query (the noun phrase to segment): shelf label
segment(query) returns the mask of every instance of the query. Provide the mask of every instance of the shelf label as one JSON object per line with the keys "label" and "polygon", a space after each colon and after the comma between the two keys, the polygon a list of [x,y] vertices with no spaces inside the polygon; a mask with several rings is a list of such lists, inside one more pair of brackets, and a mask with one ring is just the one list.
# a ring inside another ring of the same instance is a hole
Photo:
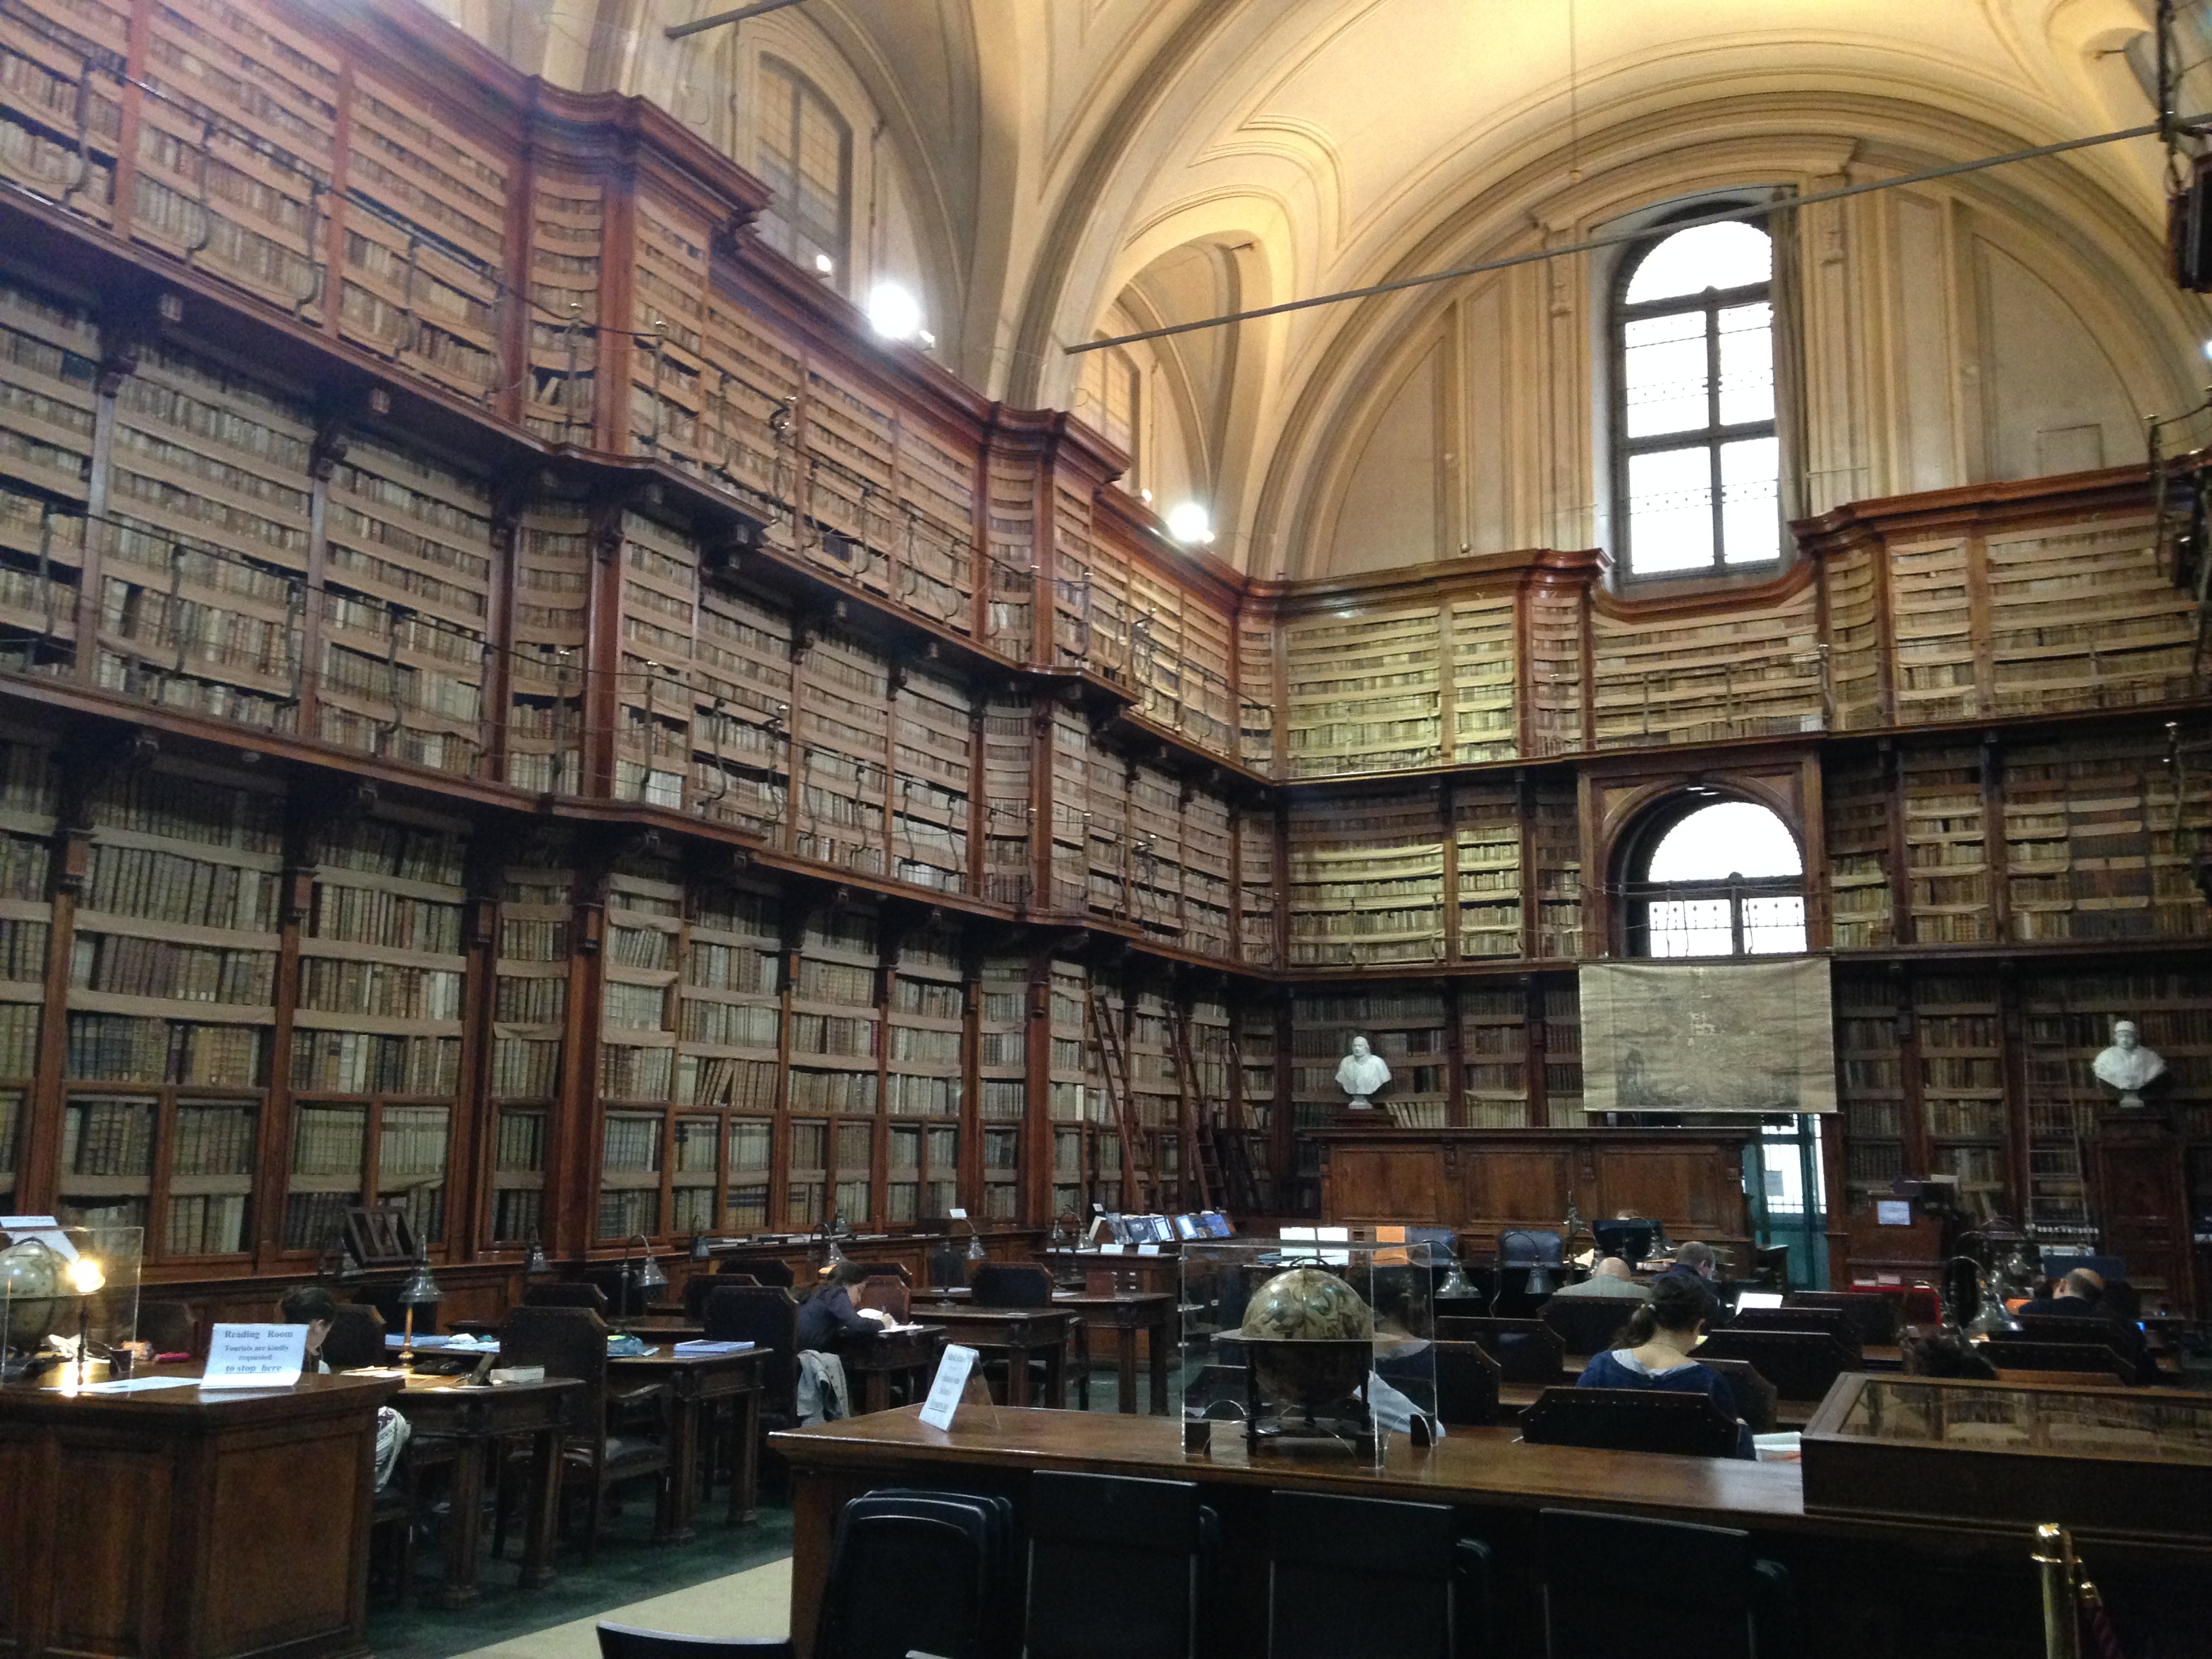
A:
{"label": "shelf label", "polygon": [[1877,1224],[1886,1226],[1910,1226],[1911,1223],[1911,1204],[1909,1200],[1878,1200],[1875,1206]]}

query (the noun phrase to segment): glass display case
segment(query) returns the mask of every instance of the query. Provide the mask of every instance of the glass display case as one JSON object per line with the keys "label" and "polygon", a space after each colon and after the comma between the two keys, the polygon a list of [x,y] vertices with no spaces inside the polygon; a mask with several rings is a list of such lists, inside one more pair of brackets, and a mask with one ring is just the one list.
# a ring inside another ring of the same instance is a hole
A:
{"label": "glass display case", "polygon": [[2014,1384],[1857,1374],[1840,1377],[1802,1436],[1804,1497],[1808,1510],[1954,1516],[2027,1523],[2054,1522],[2117,1533],[2212,1537],[2212,1395],[2141,1389]]}
{"label": "glass display case", "polygon": [[144,1229],[135,1225],[99,1226],[62,1225],[53,1217],[10,1217],[0,1232],[0,1334],[4,1334],[4,1375],[11,1380],[39,1368],[38,1356],[62,1352],[106,1360],[113,1349],[136,1340]]}
{"label": "glass display case", "polygon": [[1437,1396],[1432,1259],[1429,1245],[1239,1239],[1187,1241],[1182,1248],[1180,1407],[1192,1443],[1226,1431],[1239,1435],[1254,1455],[1380,1456],[1390,1434],[1435,1433]]}

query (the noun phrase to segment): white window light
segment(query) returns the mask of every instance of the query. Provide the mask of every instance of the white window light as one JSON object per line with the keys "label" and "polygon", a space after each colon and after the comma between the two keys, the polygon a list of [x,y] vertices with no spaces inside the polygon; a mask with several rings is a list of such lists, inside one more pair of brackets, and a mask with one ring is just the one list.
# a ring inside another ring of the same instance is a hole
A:
{"label": "white window light", "polygon": [[871,325],[878,335],[896,340],[911,340],[920,332],[923,319],[920,301],[910,289],[896,282],[884,281],[875,283],[869,295],[866,310]]}
{"label": "white window light", "polygon": [[1185,501],[1172,508],[1166,516],[1166,526],[1170,536],[1178,542],[1189,545],[1211,544],[1214,538],[1209,512],[1204,505],[1193,501]]}
{"label": "white window light", "polygon": [[2203,356],[2209,360],[2212,360],[2212,339],[2208,339],[2202,343],[2200,349]]}
{"label": "white window light", "polygon": [[814,258],[814,267],[817,273],[825,276],[833,275],[835,270],[835,260],[826,252],[817,252]]}

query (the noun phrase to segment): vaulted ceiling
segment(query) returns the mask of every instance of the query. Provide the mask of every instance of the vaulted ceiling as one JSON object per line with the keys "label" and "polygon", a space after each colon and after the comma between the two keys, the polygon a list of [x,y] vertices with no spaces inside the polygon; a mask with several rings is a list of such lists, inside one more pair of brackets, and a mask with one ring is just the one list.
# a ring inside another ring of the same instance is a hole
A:
{"label": "vaulted ceiling", "polygon": [[[2148,27],[2149,0],[808,0],[795,10],[867,88],[904,181],[944,359],[981,388],[1018,402],[1066,404],[1079,375],[1064,347],[1092,337],[1126,291],[1162,320],[1223,290],[1257,306],[1558,241],[1650,198],[1666,165],[1678,163],[1686,185],[1758,172],[1769,149],[1779,174],[1844,182],[2136,125],[2151,112],[2124,49]],[[1234,352],[1207,346],[1185,377],[1198,385],[1233,362],[1236,384],[1201,389],[1220,419],[1205,443],[1223,526],[1247,539],[1291,504],[1270,471],[1304,425],[1328,422],[1334,386],[1370,373],[1433,297],[1419,293],[1245,325]],[[522,65],[568,84],[696,100],[713,72],[712,33],[672,46],[665,26],[727,8],[732,0],[424,0]],[[2157,149],[2141,139],[2005,170],[2020,202],[2154,260],[2162,208]],[[1231,261],[1233,282],[1137,284],[1166,254],[1196,245]]]}

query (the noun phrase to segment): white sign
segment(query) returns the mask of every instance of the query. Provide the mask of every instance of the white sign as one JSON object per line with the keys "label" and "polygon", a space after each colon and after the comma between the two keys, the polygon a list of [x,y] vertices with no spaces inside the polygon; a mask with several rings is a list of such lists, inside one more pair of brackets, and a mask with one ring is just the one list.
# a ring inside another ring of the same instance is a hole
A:
{"label": "white sign", "polygon": [[201,1381],[202,1389],[232,1387],[278,1388],[296,1385],[303,1370],[307,1326],[286,1324],[218,1324],[212,1328],[209,1356]]}
{"label": "white sign", "polygon": [[1909,1200],[1876,1200],[1877,1224],[1886,1226],[1910,1226],[1911,1223],[1911,1204]]}
{"label": "white sign", "polygon": [[950,1219],[956,1221],[965,1221],[968,1218],[966,1208],[955,1206],[949,1209],[947,1212]]}
{"label": "white sign", "polygon": [[957,1345],[947,1345],[920,1414],[921,1421],[947,1432],[952,1427],[953,1416],[978,1357],[977,1350]]}
{"label": "white sign", "polygon": [[1104,1255],[1119,1255],[1125,1253],[1125,1246],[1119,1243],[1102,1243],[1098,1248],[1098,1254]]}
{"label": "white sign", "polygon": [[1156,1243],[1142,1243],[1136,1247],[1137,1254],[1140,1256],[1158,1257],[1160,1253],[1160,1246]]}

